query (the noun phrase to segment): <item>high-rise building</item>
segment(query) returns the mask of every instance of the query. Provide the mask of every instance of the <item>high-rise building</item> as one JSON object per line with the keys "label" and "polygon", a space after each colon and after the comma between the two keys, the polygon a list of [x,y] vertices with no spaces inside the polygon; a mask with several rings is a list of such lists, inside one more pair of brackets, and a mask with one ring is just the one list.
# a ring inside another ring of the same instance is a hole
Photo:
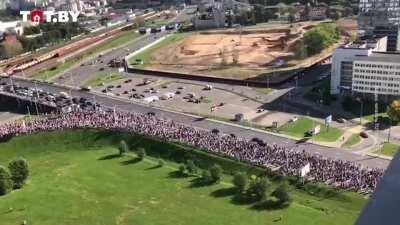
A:
{"label": "high-rise building", "polygon": [[360,0],[359,7],[360,11],[358,19],[358,23],[361,36],[372,38],[379,38],[387,36],[388,38],[388,42],[387,51],[400,51],[400,44],[398,43],[400,40],[399,30],[400,22],[400,0]]}
{"label": "high-rise building", "polygon": [[400,25],[400,0],[360,0],[359,7],[359,24],[361,28],[367,30],[367,31],[372,29],[376,26],[387,25],[387,24],[394,25]]}

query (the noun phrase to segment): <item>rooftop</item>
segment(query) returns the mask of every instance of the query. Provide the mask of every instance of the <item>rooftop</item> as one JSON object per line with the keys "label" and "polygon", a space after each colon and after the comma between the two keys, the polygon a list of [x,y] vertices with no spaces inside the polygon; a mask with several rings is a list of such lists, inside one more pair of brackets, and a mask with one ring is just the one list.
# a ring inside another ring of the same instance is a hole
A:
{"label": "rooftop", "polygon": [[[400,63],[400,53],[378,52],[374,52],[369,56],[360,56],[355,58],[355,60],[360,61],[368,61],[383,62]],[[399,166],[399,171],[400,169],[400,164]]]}

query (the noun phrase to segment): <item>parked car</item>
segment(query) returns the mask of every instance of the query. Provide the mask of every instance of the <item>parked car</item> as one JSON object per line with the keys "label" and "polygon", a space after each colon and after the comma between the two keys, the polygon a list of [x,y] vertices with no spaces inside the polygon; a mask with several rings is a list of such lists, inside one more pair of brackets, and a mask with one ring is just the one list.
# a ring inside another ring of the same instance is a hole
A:
{"label": "parked car", "polygon": [[368,134],[367,133],[363,131],[364,132],[360,132],[360,137],[365,138],[365,139],[368,138]]}

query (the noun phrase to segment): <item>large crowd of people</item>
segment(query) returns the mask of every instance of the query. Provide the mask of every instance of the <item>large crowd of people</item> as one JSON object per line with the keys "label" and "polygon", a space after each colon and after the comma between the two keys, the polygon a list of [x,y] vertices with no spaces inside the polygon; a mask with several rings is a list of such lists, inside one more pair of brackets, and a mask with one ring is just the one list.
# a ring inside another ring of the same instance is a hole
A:
{"label": "large crowd of people", "polygon": [[309,165],[310,169],[307,175],[307,179],[328,183],[342,188],[365,192],[370,192],[374,190],[384,171],[382,169],[370,168],[363,168],[359,165],[355,163],[346,161],[330,159],[317,155],[311,154],[295,148],[290,149],[271,143],[264,144],[235,137],[234,135],[226,135],[199,129],[170,120],[159,118],[153,115],[119,112],[93,111],[78,111],[70,113],[50,116],[27,122],[18,122],[6,124],[0,126],[0,138],[47,131],[68,129],[85,128],[97,128],[136,133],[159,138],[168,141],[176,141],[200,148],[206,151],[233,158],[256,165],[270,168],[274,168],[279,172],[284,175],[298,176],[305,165]]}

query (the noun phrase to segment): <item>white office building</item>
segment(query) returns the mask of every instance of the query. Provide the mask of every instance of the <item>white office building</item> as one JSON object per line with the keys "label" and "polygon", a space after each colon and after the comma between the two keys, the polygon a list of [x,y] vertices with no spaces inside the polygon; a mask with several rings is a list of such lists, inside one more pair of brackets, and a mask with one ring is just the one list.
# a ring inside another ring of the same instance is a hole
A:
{"label": "white office building", "polygon": [[341,47],[335,50],[332,58],[331,81],[331,94],[349,93],[374,94],[393,96],[400,96],[400,54],[386,52],[386,47],[387,37],[372,42],[356,43]]}
{"label": "white office building", "polygon": [[392,53],[393,54],[383,53],[374,53],[367,57],[358,57],[354,60],[353,65],[353,72],[352,91],[360,93],[376,93],[382,95],[387,95],[400,96],[400,54]]}

